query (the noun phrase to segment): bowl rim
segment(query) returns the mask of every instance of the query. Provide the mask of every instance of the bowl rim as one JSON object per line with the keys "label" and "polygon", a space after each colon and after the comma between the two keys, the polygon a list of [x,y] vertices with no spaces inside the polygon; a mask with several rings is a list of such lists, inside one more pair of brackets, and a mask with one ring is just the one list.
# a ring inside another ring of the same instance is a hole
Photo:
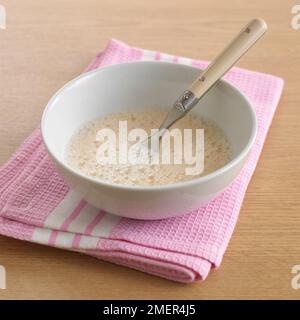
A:
{"label": "bowl rim", "polygon": [[[166,65],[178,67],[184,69],[191,69],[201,71],[202,69],[193,66],[182,64],[175,64],[170,62],[160,61],[131,61],[133,62],[120,63],[106,66],[86,72],[72,79],[55,92],[48,102],[43,112],[41,120],[41,131],[42,139],[47,151],[54,160],[68,172],[78,177],[103,187],[107,187],[121,190],[144,191],[150,191],[169,190],[178,188],[189,187],[206,182],[223,174],[235,166],[247,156],[255,141],[258,128],[257,120],[255,111],[248,99],[242,92],[223,78],[218,81],[228,87],[243,99],[249,109],[252,123],[252,128],[250,137],[246,145],[242,149],[239,154],[222,167],[204,176],[185,181],[178,182],[159,185],[126,185],[109,182],[91,177],[73,168],[64,161],[61,161],[55,154],[48,145],[45,130],[45,124],[47,120],[47,115],[54,101],[66,90],[71,87],[77,82],[82,79],[90,76],[93,74],[100,73],[104,70],[112,68],[117,68],[126,65],[146,65],[144,64],[153,65]],[[175,102],[176,97],[174,99]]]}

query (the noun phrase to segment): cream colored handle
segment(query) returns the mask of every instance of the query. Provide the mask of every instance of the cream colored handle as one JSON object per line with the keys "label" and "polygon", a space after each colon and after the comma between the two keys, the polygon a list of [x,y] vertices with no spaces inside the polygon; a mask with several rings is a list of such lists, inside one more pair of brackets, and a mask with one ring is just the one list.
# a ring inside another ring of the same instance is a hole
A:
{"label": "cream colored handle", "polygon": [[242,30],[223,51],[201,74],[199,78],[194,81],[189,90],[194,93],[197,98],[201,98],[216,82],[218,80],[229,70],[266,31],[267,30],[267,26],[264,20],[260,19],[254,19],[243,28]]}

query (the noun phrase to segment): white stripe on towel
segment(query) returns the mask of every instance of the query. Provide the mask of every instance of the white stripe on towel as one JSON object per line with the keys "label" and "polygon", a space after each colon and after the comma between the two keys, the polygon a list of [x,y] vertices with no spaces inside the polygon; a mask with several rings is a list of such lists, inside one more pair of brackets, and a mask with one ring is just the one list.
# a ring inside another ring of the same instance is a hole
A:
{"label": "white stripe on towel", "polygon": [[69,228],[68,226],[68,231],[78,233],[82,233],[84,232],[91,221],[93,221],[97,215],[97,213],[98,215],[100,211],[101,210],[96,208],[91,205],[87,204],[81,211],[78,217],[70,223]]}
{"label": "white stripe on towel", "polygon": [[94,236],[101,237],[108,237],[113,227],[117,225],[121,218],[118,216],[107,213],[106,213],[99,223],[96,225],[92,232],[93,237]]}
{"label": "white stripe on towel", "polygon": [[[31,240],[38,243],[43,244],[49,245],[49,242],[52,232],[53,234],[53,230],[46,229],[44,228],[36,228],[33,233],[32,238]],[[55,243],[56,246],[69,249],[72,247],[72,242],[74,237],[74,233],[61,232],[57,232]]]}
{"label": "white stripe on towel", "polygon": [[35,229],[32,236],[32,241],[42,244],[48,244],[48,243],[52,230],[41,228],[35,228]]}
{"label": "white stripe on towel", "polygon": [[67,248],[68,249],[72,248],[72,243],[75,235],[73,233],[63,232],[58,232],[58,234],[56,238],[55,245],[56,246],[63,248]]}
{"label": "white stripe on towel", "polygon": [[193,60],[188,58],[182,57],[178,57],[178,63],[180,64],[191,65],[193,61]]}
{"label": "white stripe on towel", "polygon": [[97,244],[99,240],[98,238],[89,236],[82,236],[80,240],[80,249],[87,249],[85,250],[91,249],[95,249],[97,248]]}
{"label": "white stripe on towel", "polygon": [[156,59],[154,59],[156,54],[156,52],[155,51],[147,50],[143,50],[143,55],[141,60],[146,61],[152,61]]}
{"label": "white stripe on towel", "polygon": [[173,62],[174,58],[174,56],[168,54],[162,53],[160,55],[160,60],[166,62]]}
{"label": "white stripe on towel", "polygon": [[59,204],[51,213],[46,219],[44,223],[45,227],[57,229],[60,228],[63,223],[66,219],[75,209],[78,205],[82,198],[79,193],[73,190],[70,190],[64,198]]}
{"label": "white stripe on towel", "polygon": [[[143,54],[142,59],[144,61],[154,61],[155,59],[156,53],[155,51],[147,50],[143,50]],[[160,61],[173,62],[174,58],[174,56],[168,54],[162,53],[160,53]],[[193,61],[192,59],[183,57],[178,57],[178,63],[181,64],[188,65],[192,65]]]}
{"label": "white stripe on towel", "polygon": [[[80,242],[79,248],[88,249],[95,249],[100,237],[108,237],[113,227],[117,225],[121,218],[112,214],[106,213],[100,221],[95,227],[92,232],[92,236],[80,236]],[[65,248],[71,249],[74,239],[76,235],[75,233],[59,231],[50,230],[45,228],[35,228],[32,237],[32,241],[42,244],[46,244],[49,245],[50,239],[55,239],[53,245],[60,247]],[[53,237],[54,233],[57,234]]]}

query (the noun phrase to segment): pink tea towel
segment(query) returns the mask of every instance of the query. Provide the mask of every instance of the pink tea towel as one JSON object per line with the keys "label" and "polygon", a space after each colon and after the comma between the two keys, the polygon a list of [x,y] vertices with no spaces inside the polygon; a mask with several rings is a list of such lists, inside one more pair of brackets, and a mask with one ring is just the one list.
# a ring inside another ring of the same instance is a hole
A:
{"label": "pink tea towel", "polygon": [[[255,108],[259,127],[256,142],[242,171],[232,184],[219,196],[208,204],[180,217],[157,221],[141,221],[118,217],[93,207],[77,196],[65,183],[56,171],[43,145],[39,128],[32,133],[4,166],[0,170],[0,234],[20,239],[80,252],[88,254],[104,260],[119,264],[179,282],[191,282],[205,279],[213,267],[219,266],[235,226],[247,186],[253,173],[263,146],[264,141],[283,88],[283,80],[270,75],[234,68],[224,77],[244,93]],[[208,63],[132,47],[113,39],[108,44],[105,50],[97,55],[85,71],[88,71],[112,64],[140,60],[155,60],[192,65],[201,68],[205,67]]]}

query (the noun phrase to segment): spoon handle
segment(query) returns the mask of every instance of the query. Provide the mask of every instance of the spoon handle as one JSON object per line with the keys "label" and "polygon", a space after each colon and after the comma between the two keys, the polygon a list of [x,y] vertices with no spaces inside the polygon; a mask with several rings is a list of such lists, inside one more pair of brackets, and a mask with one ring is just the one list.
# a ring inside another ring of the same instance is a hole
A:
{"label": "spoon handle", "polygon": [[201,74],[198,78],[194,81],[189,90],[194,93],[195,97],[200,98],[235,64],[255,43],[267,30],[267,26],[264,20],[260,19],[254,19],[248,23],[240,32],[228,45],[215,59]]}
{"label": "spoon handle", "polygon": [[252,19],[229,44],[201,74],[192,84],[190,88],[183,93],[176,101],[173,107],[167,115],[160,128],[162,130],[168,128],[193,108],[198,102],[213,86],[255,43],[267,30],[267,26],[264,20],[260,19]]}

